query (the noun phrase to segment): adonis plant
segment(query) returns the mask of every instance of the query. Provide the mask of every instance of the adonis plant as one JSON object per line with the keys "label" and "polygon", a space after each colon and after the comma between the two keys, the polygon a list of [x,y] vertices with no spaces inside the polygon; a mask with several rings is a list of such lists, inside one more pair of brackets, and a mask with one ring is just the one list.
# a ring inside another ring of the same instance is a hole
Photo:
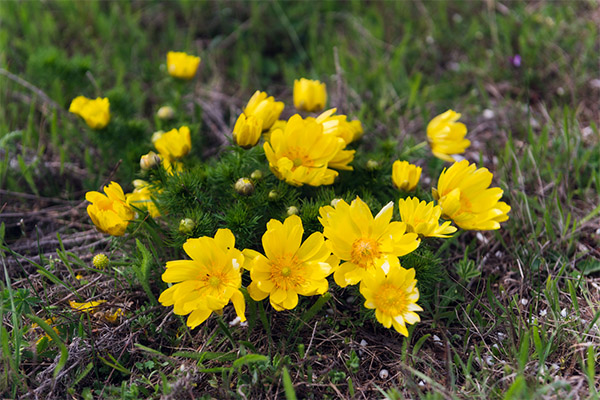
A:
{"label": "adonis plant", "polygon": [[[362,297],[365,315],[406,337],[424,313],[423,298],[431,295],[435,280],[443,279],[447,266],[432,256],[435,247],[466,230],[497,230],[509,217],[510,206],[502,201],[503,190],[492,186],[493,173],[466,160],[454,162],[470,145],[465,124],[458,122],[461,114],[447,109],[422,128],[422,138],[429,143],[432,154],[419,159],[370,160],[364,145],[374,140],[366,127],[355,117],[338,112],[337,104],[328,104],[326,82],[299,78],[293,84],[293,98],[277,98],[259,89],[231,116],[229,143],[214,160],[198,158],[199,133],[191,122],[179,120],[177,125],[167,125],[174,115],[185,115],[185,111],[167,105],[158,110],[157,118],[172,129],[148,133],[148,141],[155,147],[140,155],[139,179],[132,182],[111,182],[101,192],[87,192],[88,214],[99,231],[126,240],[128,235],[171,249],[175,257],[161,260],[160,280],[152,285],[162,287],[158,302],[178,315],[187,316],[186,325],[195,329],[214,314],[235,316],[246,322],[247,302],[269,302],[268,312],[291,312],[309,297],[349,290]],[[69,110],[82,117],[90,128],[100,131],[111,123],[108,99],[75,98]],[[184,91],[196,75],[201,58],[177,51],[166,55],[175,90]],[[440,173],[432,185],[421,185],[421,176]],[[133,188],[129,194],[121,188]]]}

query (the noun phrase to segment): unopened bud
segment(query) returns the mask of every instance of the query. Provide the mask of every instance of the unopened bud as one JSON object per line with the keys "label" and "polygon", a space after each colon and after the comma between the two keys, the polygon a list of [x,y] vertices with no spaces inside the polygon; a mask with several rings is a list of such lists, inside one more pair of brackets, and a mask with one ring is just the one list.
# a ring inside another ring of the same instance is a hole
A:
{"label": "unopened bud", "polygon": [[188,235],[192,234],[193,231],[196,225],[194,221],[193,220],[189,218],[185,218],[180,221],[178,231],[183,234]]}
{"label": "unopened bud", "polygon": [[366,167],[368,171],[373,171],[379,169],[380,165],[381,164],[377,161],[371,159],[367,161]]}
{"label": "unopened bud", "polygon": [[173,108],[170,106],[162,106],[164,107],[160,107],[157,113],[158,118],[162,120],[167,120],[171,119],[175,116],[175,112]]}
{"label": "unopened bud", "polygon": [[247,196],[251,195],[254,191],[254,186],[251,181],[250,179],[244,177],[237,180],[234,186],[235,190],[240,194]]}
{"label": "unopened bud", "polygon": [[258,170],[253,171],[251,175],[250,174],[250,178],[254,180],[258,180],[262,179],[263,175],[262,171],[257,169]]}
{"label": "unopened bud", "polygon": [[271,201],[274,201],[278,199],[279,197],[279,193],[275,190],[271,190],[268,195],[268,199]]}
{"label": "unopened bud", "polygon": [[297,215],[299,213],[299,209],[298,208],[294,206],[291,206],[287,208],[287,212],[288,216],[295,215]]}
{"label": "unopened bud", "polygon": [[94,256],[92,262],[94,267],[101,270],[106,268],[109,264],[109,260],[107,256],[103,253],[99,253]]}
{"label": "unopened bud", "polygon": [[149,170],[155,167],[160,164],[161,160],[159,156],[151,150],[150,152],[144,155],[140,158],[140,168],[143,170]]}

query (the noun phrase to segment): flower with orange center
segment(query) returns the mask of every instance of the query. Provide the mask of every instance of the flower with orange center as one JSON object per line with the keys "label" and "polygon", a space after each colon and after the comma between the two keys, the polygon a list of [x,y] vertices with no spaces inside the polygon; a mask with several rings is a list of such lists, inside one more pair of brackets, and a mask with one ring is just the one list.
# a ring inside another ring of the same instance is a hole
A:
{"label": "flower with orange center", "polygon": [[404,336],[408,336],[408,331],[405,324],[413,324],[420,321],[420,317],[415,312],[424,310],[416,303],[419,298],[419,291],[416,287],[415,270],[411,268],[407,270],[401,267],[391,269],[386,275],[384,270],[379,268],[372,273],[365,276],[361,282],[360,287],[360,292],[365,298],[365,307],[371,309],[375,309],[376,319],[387,328],[394,327],[394,329]]}
{"label": "flower with orange center", "polygon": [[374,218],[366,203],[358,197],[349,205],[343,200],[338,201],[334,207],[330,206],[321,207],[319,220],[324,227],[324,236],[328,239],[327,243],[333,254],[345,262],[334,273],[335,282],[342,287],[359,283],[367,275],[381,269],[387,272],[400,266],[399,257],[414,251],[419,245],[420,241],[416,233],[406,233],[406,223],[400,222],[390,222],[393,214],[393,202],[388,203]]}
{"label": "flower with orange center", "polygon": [[313,119],[303,119],[298,115],[293,115],[285,126],[285,130],[276,130],[271,133],[270,142],[264,143],[264,149],[271,171],[280,179],[295,186],[306,184],[313,186],[327,185],[332,184],[338,173],[328,167],[330,162],[345,145],[343,140],[333,135],[324,135],[322,126]]}
{"label": "flower with orange center", "polygon": [[500,188],[489,188],[494,175],[485,168],[477,168],[475,164],[471,164],[466,160],[455,163],[447,169],[443,170],[439,178],[437,189],[432,189],[433,195],[442,209],[442,218],[452,219],[456,225],[465,230],[495,230],[500,228],[500,222],[508,220],[508,213],[511,207],[504,202],[499,201],[504,191]]}
{"label": "flower with orange center", "polygon": [[179,260],[167,262],[165,272],[162,276],[163,281],[176,284],[162,292],[158,301],[165,306],[174,305],[174,313],[178,315],[189,315],[187,325],[192,328],[201,324],[214,312],[221,314],[225,306],[231,301],[239,318],[245,322],[245,303],[243,295],[240,290],[242,266],[244,262],[244,257],[240,251],[235,248],[235,237],[229,229],[219,229],[214,238],[204,237],[193,239],[188,239],[183,246],[184,250],[192,260]]}
{"label": "flower with orange center", "polygon": [[248,287],[249,294],[256,301],[262,300],[268,296],[271,304],[275,310],[293,309],[298,303],[298,295],[308,296],[322,294],[328,289],[328,282],[326,278],[338,264],[337,259],[331,255],[331,251],[327,247],[323,236],[320,232],[316,232],[311,235],[302,243],[302,236],[304,231],[300,217],[293,215],[282,222],[272,219],[267,224],[267,230],[262,238],[262,242],[265,255],[250,249],[243,250],[247,261],[245,268],[250,270],[252,282]]}
{"label": "flower with orange center", "polygon": [[451,221],[447,221],[439,226],[439,221],[442,211],[440,207],[431,202],[427,203],[416,198],[407,197],[409,198],[399,200],[398,202],[401,220],[406,223],[408,232],[414,232],[424,237],[437,237],[446,238],[450,234],[454,233],[457,229],[450,225]]}
{"label": "flower with orange center", "polygon": [[134,219],[135,213],[127,203],[125,195],[120,185],[116,182],[112,182],[103,188],[106,195],[96,191],[91,191],[86,193],[86,200],[91,203],[86,209],[95,226],[102,232],[115,236],[122,236],[125,232],[130,220]]}

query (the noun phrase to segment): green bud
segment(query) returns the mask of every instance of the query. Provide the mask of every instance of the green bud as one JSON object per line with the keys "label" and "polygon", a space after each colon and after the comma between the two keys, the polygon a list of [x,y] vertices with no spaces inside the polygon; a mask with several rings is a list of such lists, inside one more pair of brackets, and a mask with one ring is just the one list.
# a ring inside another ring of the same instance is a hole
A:
{"label": "green bud", "polygon": [[235,190],[240,194],[247,196],[251,195],[254,191],[254,186],[250,179],[243,177],[245,178],[242,178],[238,179],[234,186]]}
{"label": "green bud", "polygon": [[380,168],[380,164],[378,161],[371,159],[367,161],[366,168],[368,171],[372,171],[376,170]]}
{"label": "green bud", "polygon": [[250,174],[250,178],[254,180],[258,180],[262,179],[263,175],[262,171],[257,169],[258,170],[253,171],[251,175]]}
{"label": "green bud", "polygon": [[94,256],[92,262],[94,267],[101,270],[105,269],[109,264],[109,260],[107,256],[103,253],[99,253]]}
{"label": "green bud", "polygon": [[274,201],[278,199],[279,197],[279,193],[275,190],[271,190],[268,195],[268,200],[270,201]]}
{"label": "green bud", "polygon": [[298,208],[294,206],[291,206],[287,208],[287,212],[288,216],[295,215],[297,215],[299,213],[299,209]]}
{"label": "green bud", "polygon": [[175,112],[173,108],[170,106],[162,106],[164,107],[160,107],[157,113],[158,118],[162,120],[167,120],[171,119],[175,116]]}
{"label": "green bud", "polygon": [[196,225],[194,221],[193,220],[189,218],[185,218],[180,221],[178,229],[180,233],[187,235],[191,235]]}

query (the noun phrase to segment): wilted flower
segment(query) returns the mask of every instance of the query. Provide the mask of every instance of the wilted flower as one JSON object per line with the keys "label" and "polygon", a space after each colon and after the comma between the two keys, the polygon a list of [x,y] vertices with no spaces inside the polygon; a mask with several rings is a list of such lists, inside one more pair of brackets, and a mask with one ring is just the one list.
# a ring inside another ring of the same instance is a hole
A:
{"label": "wilted flower", "polygon": [[183,52],[173,52],[171,51],[167,53],[167,65],[169,74],[176,78],[189,80],[194,77],[201,60],[200,57],[189,55]]}
{"label": "wilted flower", "polygon": [[343,200],[338,201],[335,207],[327,206],[321,207],[319,220],[324,227],[324,236],[328,239],[327,243],[332,252],[344,262],[334,273],[335,282],[342,287],[360,282],[363,278],[376,270],[383,269],[387,274],[389,270],[400,267],[399,257],[414,251],[419,245],[420,241],[415,233],[406,233],[406,224],[402,222],[390,222],[393,214],[393,202],[388,203],[374,218],[366,203],[358,197],[349,205]]}
{"label": "wilted flower", "polygon": [[120,185],[116,182],[112,182],[103,188],[106,195],[95,191],[86,192],[86,200],[91,203],[86,209],[92,221],[99,230],[114,236],[122,236],[125,232],[130,220],[134,218],[134,211],[127,205],[124,193]]}
{"label": "wilted flower", "polygon": [[191,137],[189,128],[187,126],[183,126],[178,129],[173,129],[161,135],[154,142],[155,147],[163,157],[172,160],[178,159],[188,154],[191,149]]}
{"label": "wilted flower", "polygon": [[455,160],[449,155],[463,153],[470,144],[469,140],[464,138],[467,133],[467,127],[462,123],[456,122],[462,115],[451,110],[449,110],[435,117],[430,121],[427,127],[427,137],[432,150],[433,155],[443,160],[451,162]]}
{"label": "wilted flower", "polygon": [[398,203],[400,213],[401,221],[407,224],[407,232],[413,232],[424,237],[448,237],[448,235],[454,233],[457,229],[450,225],[450,221],[446,221],[440,226],[439,221],[442,211],[440,207],[431,202],[427,203],[416,198],[409,197],[405,199],[399,199]]}
{"label": "wilted flower", "polygon": [[295,80],[293,94],[294,100],[294,104],[297,109],[310,112],[319,111],[323,109],[326,103],[327,98],[326,85],[317,80],[311,80],[303,78],[299,80]]}
{"label": "wilted flower", "polygon": [[242,113],[237,120],[233,130],[233,138],[236,144],[243,148],[247,149],[255,146],[258,142],[261,136],[262,130],[262,120],[255,116],[251,115],[248,117]]}
{"label": "wilted flower", "polygon": [[411,191],[415,189],[419,181],[422,170],[422,168],[405,161],[396,160],[393,164],[392,178],[393,184],[399,189],[405,191]]}
{"label": "wilted flower", "polygon": [[149,170],[155,167],[160,164],[161,160],[159,156],[151,150],[150,152],[144,155],[140,158],[140,168],[143,170]]}
{"label": "wilted flower", "polygon": [[267,230],[261,239],[266,256],[258,252],[248,249],[244,250],[246,261],[245,268],[250,270],[252,282],[248,287],[248,292],[254,300],[259,301],[269,296],[270,304],[278,311],[285,309],[293,309],[298,303],[298,295],[308,296],[322,294],[327,291],[328,287],[327,277],[335,266],[335,258],[331,258],[331,253],[325,244],[323,236],[320,232],[313,233],[302,243],[303,228],[301,219],[295,215],[286,218],[283,224],[279,221],[272,219],[267,224]]}
{"label": "wilted flower", "polygon": [[69,303],[70,307],[78,311],[85,312],[87,313],[95,311],[98,306],[106,302],[106,300],[101,300],[97,301],[93,301],[81,303],[73,301],[69,301]]}
{"label": "wilted flower", "polygon": [[88,126],[93,129],[99,130],[107,126],[110,120],[110,106],[108,98],[103,98],[89,99],[83,96],[78,96],[70,103],[69,111],[83,118]]}
{"label": "wilted flower", "polygon": [[174,313],[178,315],[185,315],[190,314],[186,322],[189,327],[194,328],[206,320],[213,312],[222,313],[223,308],[231,301],[239,318],[245,322],[245,303],[243,295],[239,289],[241,285],[241,272],[244,261],[244,257],[240,251],[235,248],[235,237],[229,229],[219,229],[214,238],[204,237],[193,239],[188,239],[182,247],[191,260],[179,260],[166,262],[166,270],[162,276],[163,281],[175,284],[164,291],[159,298],[159,302],[165,306],[174,305]]}
{"label": "wilted flower", "polygon": [[413,324],[421,320],[416,311],[424,311],[416,302],[419,300],[419,291],[416,285],[415,272],[412,268],[408,270],[398,267],[389,270],[387,274],[382,268],[378,268],[371,273],[366,275],[361,282],[360,289],[361,294],[365,297],[365,307],[371,309],[375,309],[376,319],[387,328],[393,327],[396,331],[405,336],[408,336],[408,331],[405,324]]}
{"label": "wilted flower", "polygon": [[273,96],[268,97],[267,92],[256,91],[250,99],[247,105],[243,110],[246,117],[253,116],[262,121],[262,130],[264,131],[269,130],[278,119],[284,108],[284,103],[275,101]]}
{"label": "wilted flower", "polygon": [[120,308],[119,308],[114,312],[113,313],[107,312],[104,316],[104,317],[108,322],[115,323],[119,317],[123,316],[124,314],[123,310]]}
{"label": "wilted flower", "polygon": [[465,230],[494,230],[500,228],[500,222],[508,220],[508,213],[512,207],[503,202],[499,201],[504,191],[499,188],[489,188],[494,175],[485,168],[477,168],[475,164],[471,164],[466,160],[454,163],[450,168],[443,170],[439,178],[437,189],[432,190],[433,196],[438,202],[442,210],[442,217],[452,219],[456,225]]}
{"label": "wilted flower", "polygon": [[157,117],[162,120],[168,120],[172,119],[175,115],[175,113],[174,109],[170,106],[163,106],[158,109],[157,113]]}
{"label": "wilted flower", "polygon": [[93,266],[98,269],[102,270],[106,268],[109,264],[109,260],[107,256],[106,255],[102,253],[98,253],[93,257],[92,262]]}
{"label": "wilted flower", "polygon": [[313,119],[303,119],[298,115],[294,115],[288,122],[284,130],[277,130],[272,133],[270,142],[264,143],[264,149],[271,170],[278,178],[296,186],[305,184],[316,186],[332,184],[338,173],[332,169],[328,169],[328,164],[345,145],[344,140],[332,135],[323,135],[322,126]]}

